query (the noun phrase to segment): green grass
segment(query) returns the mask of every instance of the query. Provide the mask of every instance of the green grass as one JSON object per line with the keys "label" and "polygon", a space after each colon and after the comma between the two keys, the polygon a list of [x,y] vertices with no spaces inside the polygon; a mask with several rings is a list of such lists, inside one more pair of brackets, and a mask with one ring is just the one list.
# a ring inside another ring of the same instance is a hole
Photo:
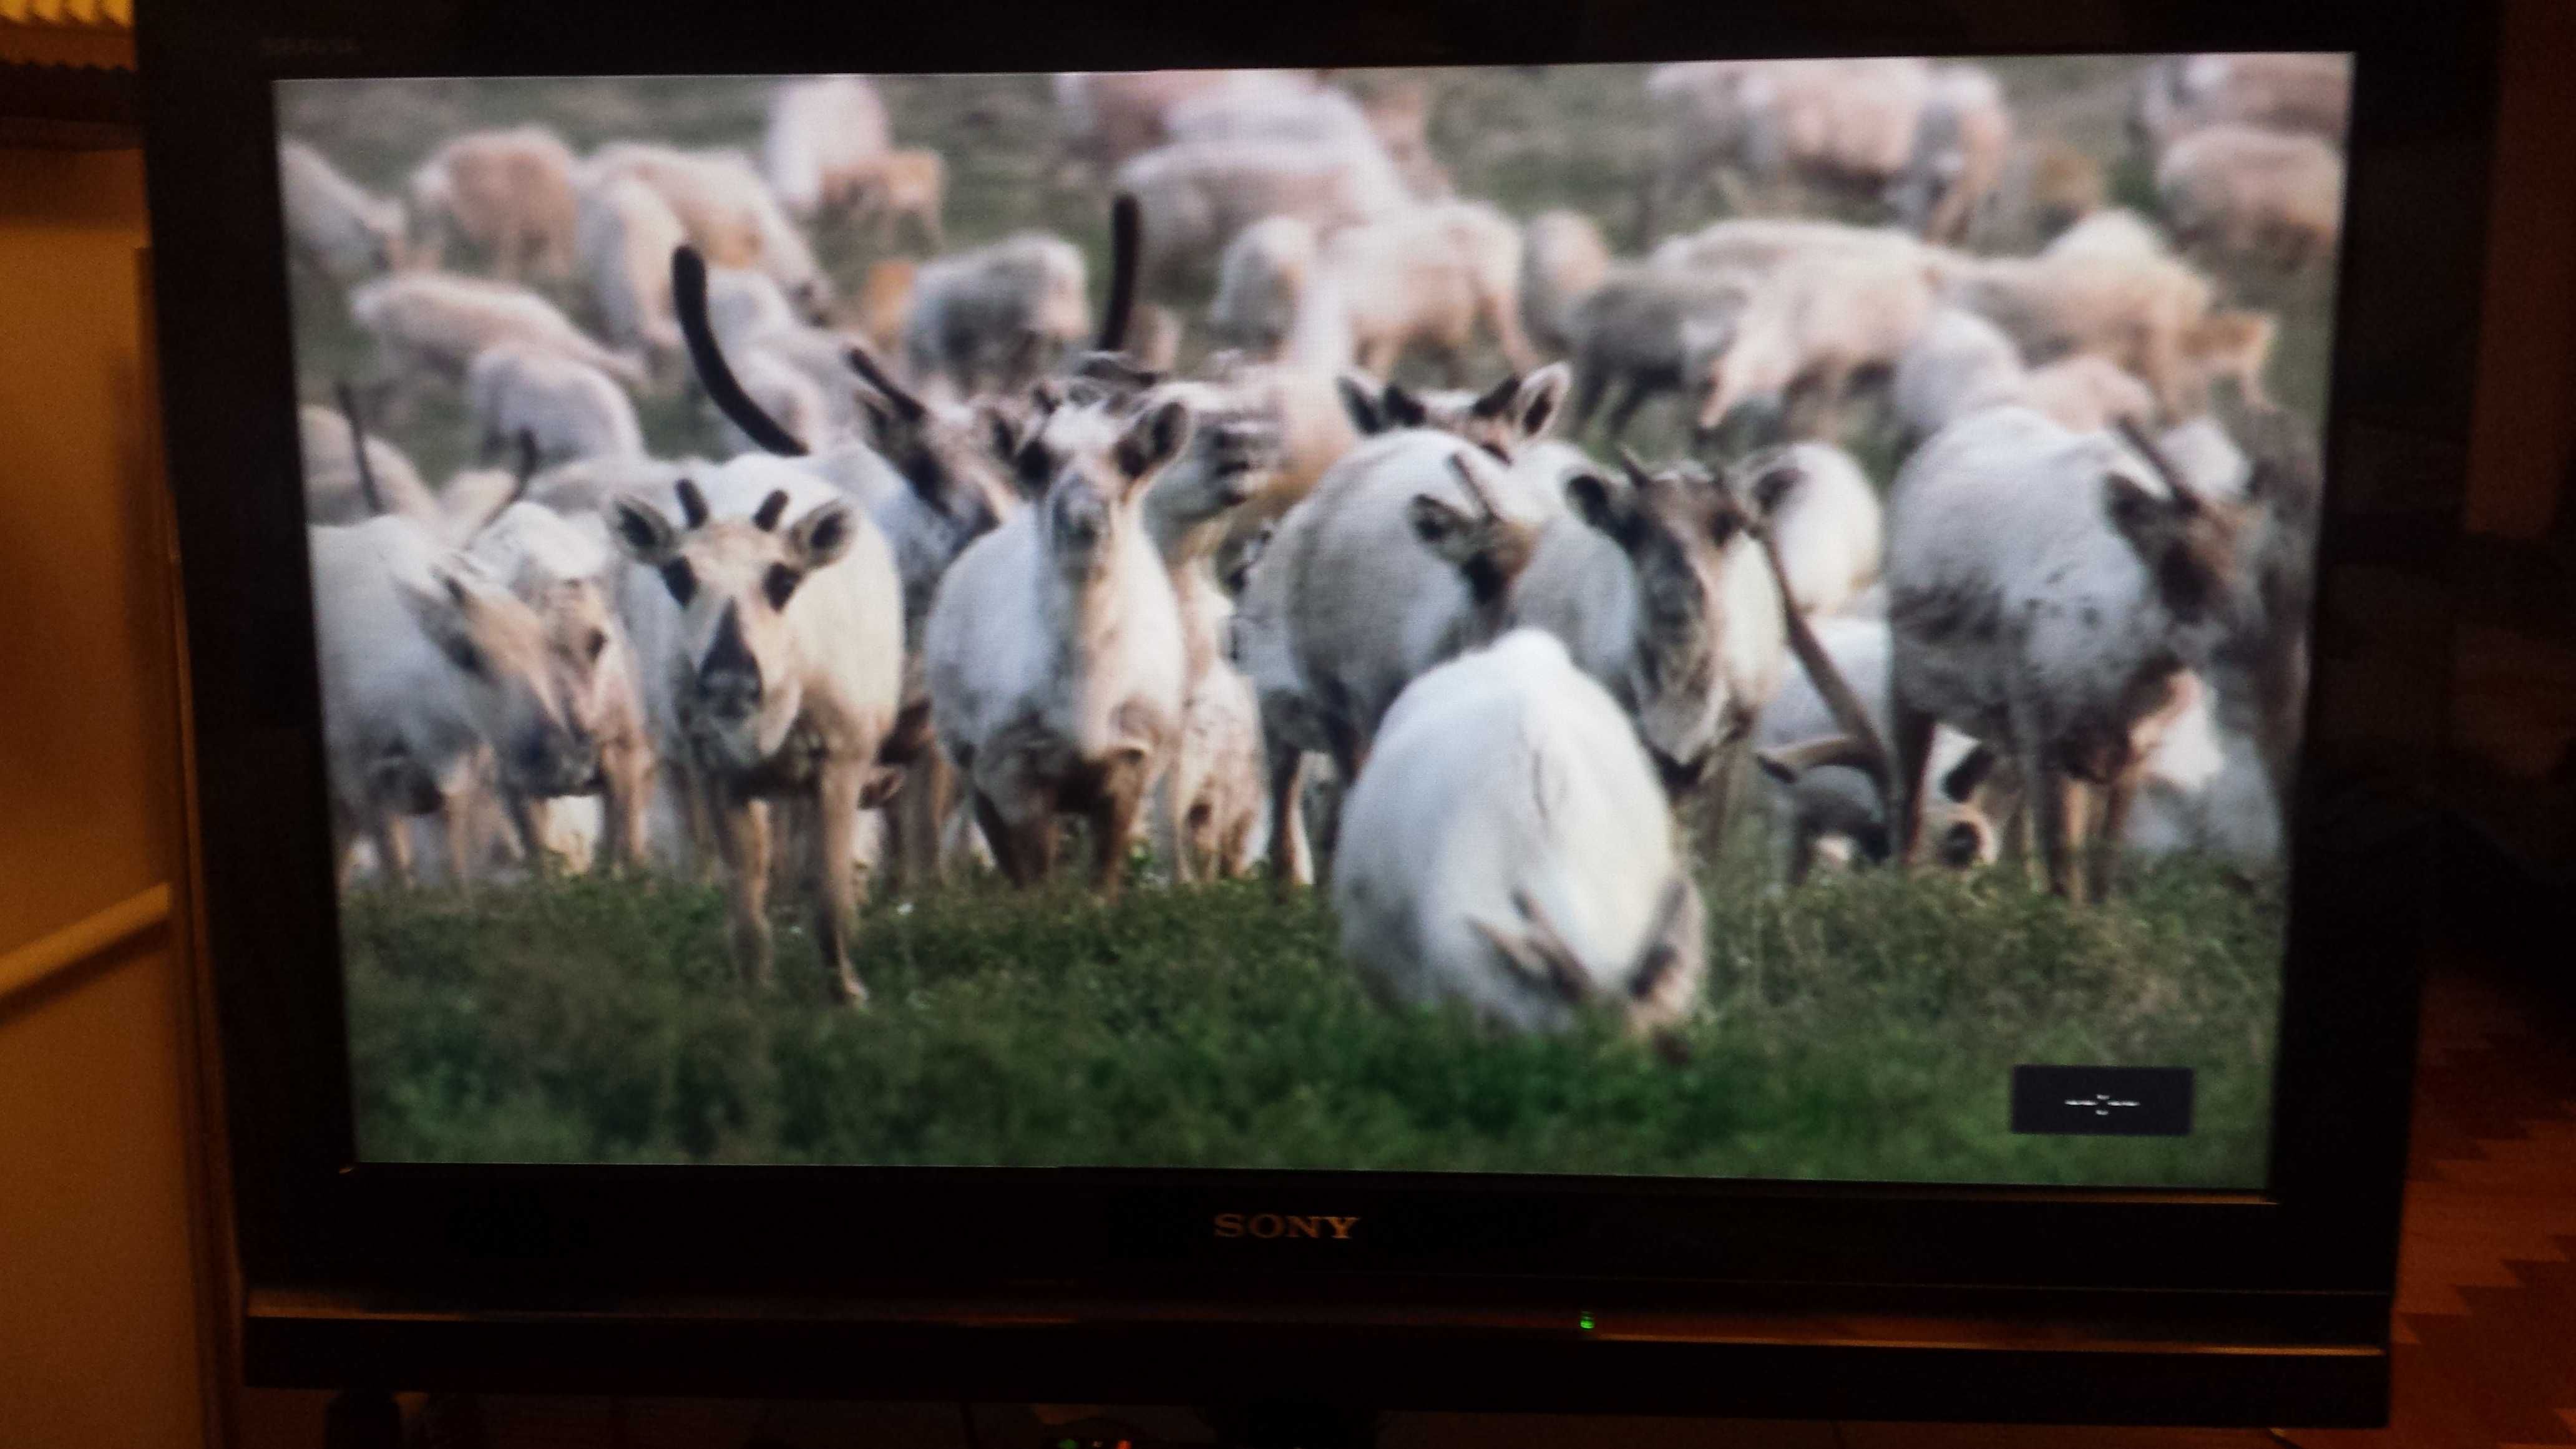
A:
{"label": "green grass", "polygon": [[[2278,894],[2192,862],[2144,870],[2113,906],[2072,911],[2000,870],[1972,878],[1863,873],[1771,898],[1752,886],[1750,857],[1739,881],[1711,878],[1711,988],[1679,1066],[1600,1025],[1556,1038],[1504,1037],[1455,1012],[1381,1009],[1339,959],[1329,908],[1312,893],[1282,902],[1261,882],[1138,891],[1105,909],[1070,886],[1021,895],[986,877],[866,912],[859,962],[875,998],[866,1012],[830,1006],[807,939],[782,916],[778,982],[764,993],[737,982],[724,949],[722,896],[714,888],[581,879],[453,896],[355,893],[344,911],[360,1142],[374,1159],[1189,1166],[1448,1170],[2242,1186],[2262,1181],[2277,978]],[[2198,1070],[2198,1131],[2179,1139],[2013,1137],[2006,1129],[2008,1069],[2020,1062],[2188,1065]]]}

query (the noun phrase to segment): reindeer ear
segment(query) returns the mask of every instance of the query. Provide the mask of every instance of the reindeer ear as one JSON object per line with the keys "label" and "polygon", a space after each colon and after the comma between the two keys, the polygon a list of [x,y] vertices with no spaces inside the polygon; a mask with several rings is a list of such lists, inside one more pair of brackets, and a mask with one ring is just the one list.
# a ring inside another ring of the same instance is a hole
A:
{"label": "reindeer ear", "polygon": [[1570,365],[1561,361],[1542,368],[1521,382],[1514,404],[1519,433],[1526,440],[1534,440],[1545,435],[1561,415],[1563,402],[1571,387],[1572,373]]}
{"label": "reindeer ear", "polygon": [[469,673],[480,673],[483,664],[468,632],[464,613],[470,597],[461,579],[446,566],[436,566],[431,571],[432,587],[428,589],[406,587],[400,590],[405,605],[422,632],[461,669]]}
{"label": "reindeer ear", "polygon": [[1410,526],[1418,539],[1435,554],[1449,558],[1457,546],[1457,541],[1465,537],[1473,524],[1465,513],[1446,501],[1428,493],[1420,493],[1410,499],[1407,515]]}
{"label": "reindeer ear", "polygon": [[1489,420],[1503,417],[1508,414],[1520,389],[1521,381],[1517,374],[1507,376],[1485,393],[1477,397],[1469,407],[1469,416],[1481,420]]}
{"label": "reindeer ear", "polygon": [[2134,544],[2142,544],[2154,535],[2167,509],[2167,502],[2134,480],[2118,472],[2110,472],[2104,478],[2106,516],[2115,529]]}
{"label": "reindeer ear", "polygon": [[652,502],[636,494],[621,493],[608,500],[607,517],[611,538],[620,551],[635,562],[651,567],[659,567],[677,555],[678,531]]}
{"label": "reindeer ear", "polygon": [[1007,462],[1015,457],[1019,446],[1018,430],[1013,420],[997,409],[987,409],[984,414],[988,445],[995,457]]}
{"label": "reindeer ear", "polygon": [[853,390],[855,399],[863,416],[868,444],[880,454],[896,451],[900,420],[893,405],[881,394],[871,389],[862,387]]}
{"label": "reindeer ear", "polygon": [[1760,514],[1766,518],[1773,515],[1782,501],[1804,478],[1803,472],[1794,462],[1784,462],[1758,475],[1750,490],[1753,503]]}
{"label": "reindeer ear", "polygon": [[838,561],[847,553],[855,538],[856,527],[850,504],[834,498],[817,507],[796,522],[786,535],[792,555],[799,558],[802,568],[808,572],[818,570]]}
{"label": "reindeer ear", "polygon": [[1045,494],[1054,466],[1054,458],[1040,436],[1033,432],[1023,442],[1011,460],[1013,485],[1024,500],[1033,501]]}
{"label": "reindeer ear", "polygon": [[1178,399],[1170,399],[1135,418],[1112,450],[1117,467],[1130,481],[1141,480],[1177,457],[1187,442],[1193,428],[1189,408]]}
{"label": "reindeer ear", "polygon": [[1965,803],[1991,775],[2000,758],[1995,749],[1980,743],[1940,779],[1940,788],[1944,796],[1955,803]]}
{"label": "reindeer ear", "polygon": [[907,779],[908,773],[904,768],[879,765],[869,769],[859,797],[858,806],[862,809],[879,808],[889,803],[899,794]]}
{"label": "reindeer ear", "polygon": [[1565,484],[1568,497],[1585,523],[1626,549],[1633,546],[1635,538],[1633,501],[1600,476],[1587,472],[1574,475]]}
{"label": "reindeer ear", "polygon": [[1428,411],[1422,400],[1400,385],[1391,381],[1386,383],[1381,393],[1381,403],[1389,428],[1416,428],[1425,426],[1428,419]]}
{"label": "reindeer ear", "polygon": [[1376,400],[1366,388],[1348,375],[1335,378],[1335,386],[1343,407],[1355,430],[1362,436],[1372,436],[1387,430],[1389,426]]}

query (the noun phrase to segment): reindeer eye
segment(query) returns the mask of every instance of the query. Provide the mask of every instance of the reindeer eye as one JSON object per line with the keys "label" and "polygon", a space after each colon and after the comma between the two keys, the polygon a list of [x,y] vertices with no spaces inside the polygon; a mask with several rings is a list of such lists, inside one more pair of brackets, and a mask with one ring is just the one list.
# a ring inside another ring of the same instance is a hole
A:
{"label": "reindeer eye", "polygon": [[692,600],[697,588],[693,570],[685,558],[675,558],[661,566],[660,573],[668,591],[676,602],[684,607]]}
{"label": "reindeer eye", "polygon": [[783,610],[803,579],[802,573],[787,566],[773,564],[763,576],[763,592],[773,609]]}
{"label": "reindeer eye", "polygon": [[603,630],[593,629],[584,642],[584,654],[587,659],[594,662],[600,658],[610,641]]}
{"label": "reindeer eye", "polygon": [[483,654],[470,640],[458,638],[446,642],[445,651],[453,663],[462,671],[479,678],[487,676],[487,666]]}
{"label": "reindeer eye", "polygon": [[1717,514],[1711,521],[1709,531],[1712,543],[1721,548],[1728,544],[1741,527],[1741,520],[1731,512]]}

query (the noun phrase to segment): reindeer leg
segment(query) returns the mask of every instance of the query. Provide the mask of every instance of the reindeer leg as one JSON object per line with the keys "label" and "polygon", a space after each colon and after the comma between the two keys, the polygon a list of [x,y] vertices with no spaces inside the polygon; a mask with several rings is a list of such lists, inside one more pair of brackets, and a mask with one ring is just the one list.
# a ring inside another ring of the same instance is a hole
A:
{"label": "reindeer leg", "polygon": [[2044,760],[2044,752],[2033,751],[2043,757],[2033,761],[2034,795],[2034,820],[2044,875],[2050,892],[2079,904],[2083,898],[2079,856],[2085,811],[2084,785],[2052,762]]}
{"label": "reindeer leg", "polygon": [[1107,902],[1116,902],[1123,889],[1127,849],[1147,788],[1145,759],[1130,755],[1111,765],[1089,816],[1095,853],[1092,888]]}
{"label": "reindeer leg", "polygon": [[501,802],[512,833],[519,844],[532,876],[550,876],[557,862],[548,846],[551,811],[545,800],[528,796],[519,790],[504,787]]}
{"label": "reindeer leg", "polygon": [[1632,377],[1626,380],[1623,395],[1613,408],[1606,425],[1606,438],[1614,442],[1623,436],[1632,418],[1646,400],[1651,390],[1643,379]]}
{"label": "reindeer leg", "polygon": [[710,884],[718,879],[719,853],[711,783],[693,766],[682,765],[676,768],[674,784],[681,796],[685,811],[690,855],[689,874],[699,885]]}
{"label": "reindeer leg", "polygon": [[974,794],[974,810],[980,827],[1005,879],[1015,886],[1025,887],[1033,882],[1020,854],[1021,834],[1002,814],[991,798],[979,789]]}
{"label": "reindeer leg", "polygon": [[1699,793],[1698,801],[1701,817],[1703,859],[1712,864],[1723,859],[1727,851],[1729,828],[1735,812],[1736,785],[1741,773],[1738,767],[1747,750],[1746,737],[1740,736],[1717,746],[1710,778]]}
{"label": "reindeer leg", "polygon": [[861,895],[854,860],[860,798],[868,767],[863,761],[836,760],[824,767],[816,790],[808,888],[812,893],[815,938],[821,961],[830,978],[829,986],[840,1003],[855,1006],[866,1004],[868,993],[853,966],[849,948]]}
{"label": "reindeer leg", "polygon": [[1314,883],[1313,863],[1301,809],[1306,753],[1274,739],[1264,742],[1268,759],[1272,878],[1279,894],[1284,897],[1295,887]]}
{"label": "reindeer leg", "polygon": [[2090,859],[2090,897],[2097,901],[2108,900],[2119,859],[2127,821],[2139,790],[2144,771],[2143,762],[2134,762],[2110,785],[2101,789],[2099,818],[2095,821]]}
{"label": "reindeer leg", "polygon": [[1152,812],[1156,851],[1168,865],[1173,884],[1192,884],[1196,874],[1193,866],[1187,804],[1177,769],[1167,769],[1156,786],[1155,808]]}
{"label": "reindeer leg", "polygon": [[1896,793],[1900,817],[1897,844],[1898,867],[1909,870],[1918,862],[1928,763],[1936,721],[1930,713],[1912,708],[1900,699],[1892,704],[1893,749],[1896,756],[1890,788]]}
{"label": "reindeer leg", "polygon": [[770,823],[755,801],[738,795],[726,781],[712,780],[707,783],[708,813],[717,851],[726,868],[732,945],[738,969],[747,984],[765,988],[772,980],[773,940],[765,909],[770,885]]}
{"label": "reindeer leg", "polygon": [[416,869],[406,820],[380,804],[368,810],[367,826],[375,847],[380,874],[389,885],[408,887],[416,884]]}
{"label": "reindeer leg", "polygon": [[610,747],[603,769],[602,809],[605,853],[618,869],[641,870],[648,864],[649,804],[655,780],[655,763],[649,751],[638,742],[630,742]]}
{"label": "reindeer leg", "polygon": [[470,895],[474,876],[473,861],[477,839],[475,826],[474,791],[450,791],[443,800],[438,813],[443,829],[447,868],[450,880],[457,890]]}

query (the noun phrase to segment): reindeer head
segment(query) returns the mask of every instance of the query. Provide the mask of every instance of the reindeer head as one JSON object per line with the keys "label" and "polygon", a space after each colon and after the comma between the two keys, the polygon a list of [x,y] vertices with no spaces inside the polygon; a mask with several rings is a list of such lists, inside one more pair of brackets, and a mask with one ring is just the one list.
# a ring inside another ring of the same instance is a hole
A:
{"label": "reindeer head", "polygon": [[1633,576],[1638,612],[1635,664],[1613,690],[1638,719],[1641,734],[1670,788],[1696,781],[1726,731],[1720,655],[1724,631],[1724,579],[1749,517],[1714,477],[1687,463],[1652,472],[1623,451],[1624,485],[1593,474],[1579,474],[1565,483],[1569,500],[1583,521],[1619,547]]}
{"label": "reindeer head", "polygon": [[2105,514],[2113,529],[2130,545],[2147,571],[2155,600],[2177,621],[2178,644],[2187,662],[2204,663],[2217,645],[2260,617],[2260,602],[2253,595],[2245,556],[2261,502],[2262,476],[2250,480],[2244,501],[2204,498],[2195,491],[2154,442],[2130,420],[2117,424],[2122,440],[2157,473],[2161,487],[2146,485],[2116,467],[2104,475]]}
{"label": "reindeer head", "polygon": [[1186,450],[1152,483],[1145,504],[1147,526],[1167,563],[1177,564],[1214,547],[1219,539],[1213,525],[1265,487],[1281,455],[1281,429],[1267,410],[1237,406],[1203,388],[1189,387],[1198,421]]}
{"label": "reindeer head", "polygon": [[[1848,736],[1835,734],[1755,752],[1756,764],[1792,800],[1797,827],[1809,844],[1815,862],[1839,868],[1886,862],[1893,853],[1893,833],[1884,795],[1869,778],[1867,750]],[[2006,786],[1998,752],[1977,742],[1935,774],[1933,792],[1925,802],[1924,830],[1936,861],[1946,869],[1961,870],[1992,863],[2000,854],[1999,821],[2019,803]]]}
{"label": "reindeer head", "polygon": [[1458,569],[1480,614],[1486,617],[1486,633],[1496,632],[1507,605],[1511,586],[1533,557],[1539,530],[1533,523],[1501,513],[1465,452],[1456,452],[1448,459],[1469,501],[1464,509],[1430,492],[1415,494],[1408,506],[1408,520],[1417,538],[1435,555]]}
{"label": "reindeer head", "polygon": [[1648,1037],[1676,1022],[1689,1009],[1703,957],[1704,919],[1697,893],[1684,878],[1675,875],[1660,894],[1640,946],[1605,979],[1593,975],[1533,894],[1516,890],[1511,900],[1520,920],[1507,924],[1470,918],[1469,925],[1490,945],[1511,976],[1526,990],[1572,1011],[1603,1010],[1613,1012],[1633,1036]]}
{"label": "reindeer head", "polygon": [[681,614],[676,657],[652,661],[650,667],[674,670],[678,713],[692,743],[711,763],[746,770],[774,755],[802,711],[803,651],[791,610],[806,578],[843,558],[861,524],[846,502],[832,498],[791,521],[787,491],[772,491],[749,518],[711,519],[705,498],[691,480],[676,485],[683,517],[676,526],[650,498],[621,494],[610,505],[611,534],[622,554],[655,571]]}
{"label": "reindeer head", "polygon": [[[595,742],[617,701],[615,692],[628,671],[623,634],[605,590],[597,579],[583,578],[549,582],[530,602],[543,627],[550,662],[571,727]],[[584,781],[583,789],[596,781]]]}
{"label": "reindeer head", "polygon": [[1464,391],[1417,393],[1391,381],[1377,386],[1358,374],[1346,373],[1336,378],[1337,392],[1354,429],[1365,437],[1405,428],[1427,428],[1452,433],[1506,463],[1526,444],[1547,435],[1556,422],[1571,383],[1571,365],[1561,362],[1536,370],[1525,379],[1514,373],[1481,394]]}
{"label": "reindeer head", "polygon": [[598,767],[595,745],[587,731],[572,719],[551,662],[544,624],[526,604],[468,559],[454,555],[434,567],[430,588],[405,590],[405,601],[422,631],[447,660],[479,732],[492,747],[505,783],[532,795],[559,795],[583,789]]}
{"label": "reindeer head", "polygon": [[852,346],[845,358],[867,385],[856,393],[867,443],[899,473],[916,496],[936,514],[956,521],[969,539],[997,525],[1009,508],[1012,491],[1003,475],[996,437],[1011,437],[1019,421],[1007,405],[994,400],[967,406],[936,406],[900,384],[864,349]]}
{"label": "reindeer head", "polygon": [[1043,511],[1039,524],[1047,557],[1066,580],[1080,586],[1108,572],[1125,537],[1142,537],[1144,500],[1158,476],[1186,452],[1194,431],[1190,407],[1177,397],[1152,401],[1125,418],[1103,405],[1058,407],[1019,449],[1017,471],[1022,488]]}

